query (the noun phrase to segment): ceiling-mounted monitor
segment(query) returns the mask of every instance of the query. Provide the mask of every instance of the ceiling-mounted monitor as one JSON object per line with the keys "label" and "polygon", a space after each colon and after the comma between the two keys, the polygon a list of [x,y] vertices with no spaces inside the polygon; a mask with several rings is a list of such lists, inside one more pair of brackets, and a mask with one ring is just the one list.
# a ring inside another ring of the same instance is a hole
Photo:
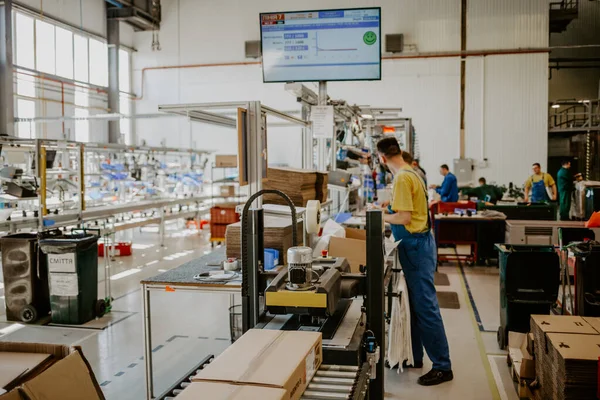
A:
{"label": "ceiling-mounted monitor", "polygon": [[263,77],[264,82],[338,81],[359,80],[381,80],[381,7],[366,8],[268,13],[260,13]]}

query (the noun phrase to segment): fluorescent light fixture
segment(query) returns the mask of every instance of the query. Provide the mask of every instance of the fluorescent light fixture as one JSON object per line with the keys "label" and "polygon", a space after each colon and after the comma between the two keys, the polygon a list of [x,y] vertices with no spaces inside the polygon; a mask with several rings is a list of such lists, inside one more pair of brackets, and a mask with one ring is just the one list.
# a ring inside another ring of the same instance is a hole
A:
{"label": "fluorescent light fixture", "polygon": [[373,119],[373,116],[369,114],[362,114],[361,117],[365,119]]}
{"label": "fluorescent light fixture", "polygon": [[137,268],[133,268],[111,276],[110,279],[111,280],[116,280],[132,275],[141,271],[141,269]]}
{"label": "fluorescent light fixture", "polygon": [[556,109],[560,108],[560,104],[553,104],[551,107],[555,109]]}

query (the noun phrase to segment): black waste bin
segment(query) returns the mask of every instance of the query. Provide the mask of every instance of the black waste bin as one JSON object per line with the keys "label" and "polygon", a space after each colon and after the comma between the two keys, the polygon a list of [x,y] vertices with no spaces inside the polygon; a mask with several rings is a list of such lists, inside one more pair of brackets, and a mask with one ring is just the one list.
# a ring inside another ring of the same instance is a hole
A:
{"label": "black waste bin", "polygon": [[46,255],[49,273],[50,305],[53,323],[62,324],[83,324],[105,313],[105,300],[98,300],[98,236],[86,233],[72,233],[50,238],[40,238],[39,243],[41,251]]}
{"label": "black waste bin", "polygon": [[505,348],[509,331],[527,333],[530,329],[530,315],[535,314],[549,314],[552,306],[557,301],[560,282],[560,271],[559,256],[553,246],[517,245],[496,245],[499,252],[500,286],[500,326],[497,333],[498,344],[501,349]]}
{"label": "black waste bin", "polygon": [[600,244],[594,243],[580,243],[571,248],[576,258],[575,265],[575,315],[595,317],[600,317]]}
{"label": "black waste bin", "polygon": [[7,320],[29,323],[34,322],[39,318],[47,316],[50,310],[50,305],[48,285],[48,274],[46,257],[40,254],[38,244],[38,237],[36,233],[11,234],[0,238],[0,246],[2,254],[2,262]]}

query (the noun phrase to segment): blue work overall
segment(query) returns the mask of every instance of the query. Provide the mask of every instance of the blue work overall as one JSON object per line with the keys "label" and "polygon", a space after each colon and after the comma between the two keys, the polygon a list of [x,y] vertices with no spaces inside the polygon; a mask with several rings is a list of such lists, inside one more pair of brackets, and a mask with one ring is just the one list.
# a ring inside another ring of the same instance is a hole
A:
{"label": "blue work overall", "polygon": [[543,174],[541,180],[535,183],[532,176],[532,183],[531,194],[530,198],[531,202],[544,202],[549,200],[544,180],[545,175]]}
{"label": "blue work overall", "polygon": [[391,224],[392,232],[396,241],[402,240],[398,247],[399,260],[406,279],[410,304],[411,320],[411,333],[413,356],[415,362],[423,361],[423,346],[433,364],[433,368],[440,370],[451,370],[451,364],[447,339],[438,303],[434,281],[434,274],[437,263],[437,256],[435,240],[431,231],[431,222],[428,215],[428,228],[426,232],[420,233],[411,233],[402,225]]}

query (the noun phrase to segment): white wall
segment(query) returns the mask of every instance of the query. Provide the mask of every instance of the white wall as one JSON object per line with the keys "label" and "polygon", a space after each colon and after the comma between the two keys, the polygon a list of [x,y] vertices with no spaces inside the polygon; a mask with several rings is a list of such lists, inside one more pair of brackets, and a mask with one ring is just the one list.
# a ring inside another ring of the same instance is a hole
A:
{"label": "white wall", "polygon": [[[172,0],[163,2],[160,40],[162,52],[150,51],[151,33],[134,33],[135,46],[138,51],[134,56],[134,90],[141,95],[142,69],[146,67],[247,61],[244,57],[244,40],[259,40],[258,12],[290,8],[313,9],[360,6],[381,6],[383,33],[405,33],[405,43],[415,45],[420,52],[456,51],[460,50],[460,0],[383,0],[379,1],[307,0],[300,7],[286,6],[275,0],[240,1],[230,0]],[[485,81],[482,80],[481,58],[470,58],[467,64],[466,155],[481,160],[482,119],[488,167],[476,171],[502,183],[525,181],[531,162],[546,160],[547,55],[525,55],[489,56],[485,61]],[[422,163],[430,173],[432,183],[440,179],[435,172],[441,163],[449,163],[459,156],[460,116],[460,59],[455,57],[383,61],[381,82],[329,83],[329,94],[334,98],[342,98],[351,103],[404,108],[404,116],[412,117],[419,136]],[[283,84],[263,84],[259,65],[150,70],[144,74],[143,100],[137,101],[137,112],[156,112],[158,104],[212,101],[257,100],[282,110],[299,109],[293,97],[283,91]],[[469,1],[468,19],[468,50],[477,50],[540,47],[548,46],[548,0],[508,0],[500,2],[493,0]],[[137,121],[137,136],[153,144],[166,140],[167,145],[189,145],[189,124],[183,119],[163,118]],[[300,134],[298,129],[270,129],[269,134],[270,161],[300,166]],[[192,128],[193,140],[198,147],[225,152],[236,151],[235,133],[197,125]]]}

